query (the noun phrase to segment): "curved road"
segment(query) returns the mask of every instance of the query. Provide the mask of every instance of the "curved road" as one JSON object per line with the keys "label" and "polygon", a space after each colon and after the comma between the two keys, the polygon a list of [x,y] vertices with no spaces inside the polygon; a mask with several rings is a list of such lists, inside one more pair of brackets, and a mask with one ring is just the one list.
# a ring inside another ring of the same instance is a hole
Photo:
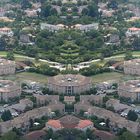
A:
{"label": "curved road", "polygon": [[[39,59],[39,61],[48,63],[50,66],[55,67],[59,69],[63,69],[62,66],[62,64],[57,62],[55,62],[43,59]],[[83,65],[82,67],[83,69],[85,63],[86,66],[84,67],[87,67],[92,63],[100,61],[100,59],[97,59],[89,61],[79,63],[76,65]],[[18,58],[22,58],[32,60],[36,59],[35,58],[22,55],[15,54],[15,57]],[[121,55],[108,57],[106,58],[104,58],[104,60],[108,60],[118,58],[123,58],[124,56],[124,54]],[[3,55],[0,54],[0,57],[5,57],[6,55],[7,54]],[[140,57],[140,53],[139,55],[132,55],[135,57]],[[54,64],[58,66],[56,66],[52,65]]]}

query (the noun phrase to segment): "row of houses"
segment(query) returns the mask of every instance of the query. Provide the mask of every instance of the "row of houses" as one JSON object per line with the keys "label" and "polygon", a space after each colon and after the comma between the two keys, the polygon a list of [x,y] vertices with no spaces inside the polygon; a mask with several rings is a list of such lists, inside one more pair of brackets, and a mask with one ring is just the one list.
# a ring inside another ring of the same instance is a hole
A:
{"label": "row of houses", "polygon": [[79,30],[83,32],[87,32],[91,30],[98,30],[99,26],[98,23],[86,24],[88,25],[77,24],[69,27],[65,25],[61,24],[55,25],[45,23],[41,23],[40,26],[41,30],[45,30],[44,29],[48,30],[52,32],[54,32],[65,29],[69,29],[67,28],[72,29]]}
{"label": "row of houses", "polygon": [[87,104],[81,100],[80,102],[74,105],[75,113],[78,114],[79,114],[81,110],[85,111],[87,115],[88,114],[90,116],[97,116],[99,118],[109,119],[110,122],[109,123],[110,128],[114,129],[115,128],[128,128],[126,129],[137,135],[139,135],[140,133],[140,124],[137,122],[133,122],[126,119],[122,117],[118,114],[111,111],[107,110],[103,108],[95,107],[97,106],[92,106],[88,104]]}
{"label": "row of houses", "polygon": [[29,111],[28,111],[25,113],[23,113],[17,117],[11,120],[5,122],[1,122],[0,125],[0,134],[6,133],[7,132],[13,129],[13,128],[17,128],[17,129],[19,128],[23,130],[23,131],[28,130],[28,129],[30,126],[30,122],[31,118],[33,120],[37,118],[42,118],[40,117],[46,116],[50,117],[52,114],[52,112],[59,110],[59,112],[63,114],[65,110],[65,108],[64,104],[63,104],[59,102],[56,102],[52,104],[51,103],[47,106],[42,107],[33,109]]}
{"label": "row of houses", "polygon": [[70,115],[65,115],[67,116],[64,116],[57,120],[49,120],[46,124],[46,128],[44,129],[52,129],[53,131],[57,131],[62,129],[65,128],[73,128],[78,129],[85,132],[87,129],[93,129],[94,123],[89,120],[85,119],[87,120],[82,120],[74,116]]}

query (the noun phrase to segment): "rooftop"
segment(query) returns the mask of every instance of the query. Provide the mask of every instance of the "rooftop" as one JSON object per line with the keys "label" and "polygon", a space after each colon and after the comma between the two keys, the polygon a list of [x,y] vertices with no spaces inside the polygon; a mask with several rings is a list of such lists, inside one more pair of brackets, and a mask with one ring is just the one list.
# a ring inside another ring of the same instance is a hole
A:
{"label": "rooftop", "polygon": [[68,128],[75,128],[78,124],[80,120],[80,119],[74,116],[70,115],[67,115],[59,119],[61,123],[63,126],[63,127]]}
{"label": "rooftop", "polygon": [[31,132],[24,136],[25,140],[37,140],[41,137],[47,134],[46,133],[46,132],[42,130],[39,130]]}
{"label": "rooftop", "polygon": [[92,122],[89,120],[80,120],[78,126],[75,128],[79,128],[84,129],[84,128],[89,126],[94,124],[92,123],[94,122]]}
{"label": "rooftop", "polygon": [[128,29],[131,31],[140,31],[140,28],[133,27]]}
{"label": "rooftop", "polygon": [[48,125],[54,128],[58,129],[63,128],[59,120],[49,120],[47,123]]}
{"label": "rooftop", "polygon": [[8,92],[14,89],[19,88],[21,87],[19,86],[18,85],[18,84],[12,81],[8,80],[0,80],[0,92]]}
{"label": "rooftop", "polygon": [[77,86],[86,84],[91,83],[91,79],[88,77],[87,77],[80,75],[66,74],[68,75],[58,75],[53,77],[49,77],[48,79],[48,83],[50,83],[61,86]]}

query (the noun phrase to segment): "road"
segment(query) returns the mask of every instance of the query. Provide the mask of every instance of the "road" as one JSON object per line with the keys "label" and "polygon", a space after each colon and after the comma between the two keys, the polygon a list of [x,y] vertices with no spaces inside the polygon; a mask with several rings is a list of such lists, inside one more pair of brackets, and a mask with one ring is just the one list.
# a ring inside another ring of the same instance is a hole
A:
{"label": "road", "polygon": [[[39,61],[47,63],[52,67],[54,67],[61,70],[65,70],[65,67],[64,69],[63,64],[56,62],[51,61],[43,59],[39,59]],[[101,61],[99,60],[101,59],[94,59],[96,60],[85,61],[87,62],[82,62],[77,64],[78,68],[76,69],[80,69],[85,67],[89,67],[92,63],[97,62]],[[22,58],[30,60],[34,60],[36,58],[21,55],[15,54],[15,57],[18,58]],[[123,54],[122,55],[107,57],[108,58],[104,58],[104,60],[109,60],[113,59],[122,58],[126,55]],[[132,55],[135,57],[140,57],[140,53],[139,55]],[[0,55],[0,57],[4,57],[7,55]]]}

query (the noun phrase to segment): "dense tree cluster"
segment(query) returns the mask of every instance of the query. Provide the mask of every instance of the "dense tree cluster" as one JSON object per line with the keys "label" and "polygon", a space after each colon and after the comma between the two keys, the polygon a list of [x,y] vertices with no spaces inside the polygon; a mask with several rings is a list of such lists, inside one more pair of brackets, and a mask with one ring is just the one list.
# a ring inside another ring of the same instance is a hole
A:
{"label": "dense tree cluster", "polygon": [[47,64],[42,64],[42,65],[35,67],[30,68],[28,71],[30,72],[34,72],[46,75],[53,76],[57,75],[59,72],[59,70],[58,69],[49,67]]}
{"label": "dense tree cluster", "polygon": [[7,110],[3,112],[1,116],[1,118],[3,121],[7,121],[13,118],[12,117],[12,116],[10,111],[8,110]]}

